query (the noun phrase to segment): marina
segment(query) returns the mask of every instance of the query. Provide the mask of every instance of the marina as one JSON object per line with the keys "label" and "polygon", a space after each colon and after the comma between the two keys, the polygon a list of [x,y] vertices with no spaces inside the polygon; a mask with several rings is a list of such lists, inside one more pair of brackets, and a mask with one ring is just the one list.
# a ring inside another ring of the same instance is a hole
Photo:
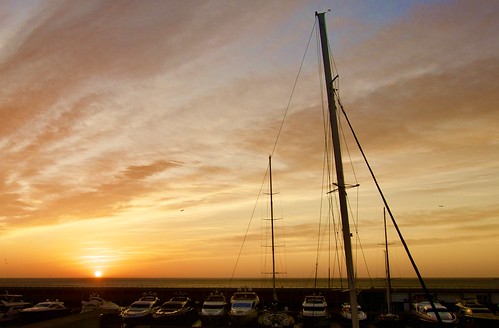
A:
{"label": "marina", "polygon": [[[96,4],[94,10],[103,21],[81,35],[91,9],[75,7],[75,13],[58,22],[55,13],[66,13],[64,6],[43,18],[18,43],[12,43],[2,57],[6,64],[19,47],[18,59],[28,58],[33,80],[44,82],[37,87],[27,76],[17,79],[20,66],[4,65],[5,85],[20,86],[17,92],[5,92],[5,113],[12,131],[2,138],[3,172],[2,246],[5,277],[0,279],[0,328],[92,328],[169,327],[368,328],[403,327],[499,328],[499,279],[493,261],[495,200],[451,181],[462,181],[462,167],[478,172],[465,179],[480,184],[486,173],[477,166],[479,157],[460,155],[427,160],[463,142],[454,137],[438,142],[437,136],[453,136],[469,118],[455,114],[472,112],[466,101],[450,101],[445,127],[416,120],[445,111],[439,96],[436,107],[429,107],[431,97],[418,104],[434,77],[411,60],[391,80],[367,79],[359,65],[348,64],[356,47],[332,47],[327,36],[328,27],[334,31],[335,43],[346,39],[338,26],[325,23],[328,11],[315,13],[316,19],[287,106],[277,106],[278,83],[291,77],[270,69],[277,60],[260,57],[244,71],[239,59],[251,48],[257,55],[293,35],[286,21],[292,10],[268,26],[282,26],[282,35],[271,40],[263,29],[250,38],[243,32],[225,48],[212,37],[218,33],[192,38],[198,33],[178,34],[186,28],[159,14],[157,23],[169,22],[171,28],[146,27],[156,10],[151,9],[123,35],[123,40],[161,30],[155,38],[131,41],[113,49],[114,32],[127,24],[115,20],[117,7],[103,15]],[[113,92],[99,86],[95,77],[133,71],[133,63],[156,63],[158,58],[166,58],[161,67],[181,68],[143,76],[158,76],[158,95],[176,90],[161,100],[131,84],[122,90],[138,90],[136,95],[149,101],[103,101],[120,93],[110,82]],[[99,68],[121,60],[121,68],[87,74],[85,69],[74,71],[67,80],[39,79],[48,72],[42,54],[55,52],[53,62],[68,72],[91,57],[82,48],[68,41],[90,35],[100,36],[102,27],[110,35],[96,43],[88,42],[93,56],[111,56]],[[248,193],[254,189],[259,156],[271,146],[271,131],[278,127],[257,204],[268,179],[268,204],[249,210]],[[344,49],[342,66],[361,83],[345,79],[355,121],[360,122],[361,135],[356,133],[340,98],[340,77],[331,48]],[[369,266],[377,265],[377,208],[383,207],[383,277],[371,277]],[[195,47],[173,59],[169,49],[183,48],[169,41],[155,51],[149,46],[164,41],[164,31],[178,31],[171,40],[192,40]],[[222,22],[235,15],[192,16],[199,32],[210,31],[208,22]],[[289,191],[282,203],[291,224],[273,225],[285,216],[274,217],[274,195]],[[317,55],[319,91],[312,92],[312,71],[301,69],[311,61],[309,55]],[[403,235],[377,178],[382,176],[390,197],[396,199]],[[381,35],[375,48],[358,52],[362,58],[388,47],[393,35]],[[221,51],[210,56],[225,65],[200,74],[206,66],[210,47]],[[299,47],[285,46],[279,61],[293,63]],[[85,94],[60,99],[69,80],[80,81],[68,89],[85,90]],[[261,13],[255,12],[253,24],[238,17],[236,26],[264,26]],[[389,256],[387,218],[399,238]],[[139,60],[123,49],[139,48],[143,44],[144,54],[157,53]],[[450,189],[469,190],[470,205],[459,199]],[[257,213],[265,213],[258,233],[250,227]],[[366,150],[380,149],[370,162],[359,139],[368,140]],[[174,86],[172,77],[196,77],[183,82],[191,87]],[[107,277],[191,277],[197,274],[215,278],[111,278]],[[365,66],[388,73],[387,67],[377,63]],[[121,140],[115,147],[96,147],[112,140]],[[252,213],[245,231],[241,220],[248,212]],[[427,274],[472,278],[426,278]],[[16,116],[20,109],[33,107],[32,113]],[[391,123],[384,123],[376,113],[375,106]],[[66,37],[62,32],[65,20],[71,21]],[[193,99],[185,96],[210,85]],[[129,126],[133,133],[123,136],[121,126]],[[35,33],[54,22],[58,23],[44,33]],[[103,94],[95,100],[81,101],[92,94]],[[266,41],[253,49],[252,38]],[[187,67],[188,57],[201,55]],[[441,66],[442,86],[448,78]],[[289,272],[285,254],[292,254]],[[318,43],[315,51],[311,45],[314,34]],[[191,152],[183,149],[203,150],[193,157]],[[228,40],[235,30],[227,25]],[[139,141],[140,130],[149,137]],[[218,153],[222,147],[230,160]],[[342,22],[341,17],[334,17],[334,25]],[[464,158],[475,158],[475,162],[462,162]],[[73,63],[79,52],[86,55]],[[415,94],[403,99],[408,89]],[[400,58],[395,52],[385,58]],[[282,111],[282,120],[272,114]],[[439,65],[428,65],[434,73]],[[223,137],[209,138],[223,131]],[[94,278],[52,278],[87,276]],[[416,87],[425,79],[424,89]],[[10,278],[27,276],[51,278]],[[50,93],[50,85],[60,86]],[[123,22],[133,21],[125,14]],[[399,185],[389,183],[392,176]],[[232,276],[227,276],[234,261]],[[102,55],[93,49],[105,49]]]}
{"label": "marina", "polygon": [[[232,280],[232,284],[239,286],[228,287],[229,279],[109,279],[0,279],[0,288],[7,289],[10,294],[22,295],[24,301],[33,304],[50,299],[58,299],[64,302],[65,306],[72,309],[71,315],[56,320],[62,322],[84,319],[90,327],[99,327],[99,320],[89,312],[81,314],[82,300],[88,299],[89,295],[98,295],[103,299],[114,302],[121,307],[126,308],[143,296],[144,292],[154,292],[161,304],[181,292],[192,300],[195,308],[200,311],[204,300],[216,291],[228,298],[242,289],[243,284],[252,283],[245,286],[257,294],[261,301],[260,311],[271,305],[273,291],[271,287],[248,287],[262,285],[262,278]],[[499,280],[493,278],[471,279],[438,279],[434,278],[426,281],[432,295],[454,313],[460,311],[456,304],[461,299],[473,297],[493,312],[497,313],[499,301]],[[331,316],[329,323],[333,325],[340,325],[339,312],[342,304],[348,301],[348,294],[340,287],[324,287],[328,279],[320,279],[320,287],[314,290],[304,286],[310,281],[306,279],[280,279],[277,289],[280,303],[288,308],[289,313],[297,319],[296,327],[302,325],[299,315],[304,298],[312,292],[323,294],[326,299]],[[366,324],[375,326],[375,316],[385,310],[386,302],[386,291],[384,279],[359,279],[360,289],[358,295],[358,302],[366,313],[368,318]],[[422,293],[422,289],[417,286],[417,280],[399,278],[392,281],[392,296],[394,313],[400,314],[401,319],[400,326],[405,327],[411,318],[411,303],[414,297]],[[197,319],[190,324],[184,324],[184,326],[202,326],[201,321]],[[339,284],[341,280],[333,280],[333,285]],[[75,327],[73,322],[66,327]],[[115,321],[107,326],[116,325]]]}

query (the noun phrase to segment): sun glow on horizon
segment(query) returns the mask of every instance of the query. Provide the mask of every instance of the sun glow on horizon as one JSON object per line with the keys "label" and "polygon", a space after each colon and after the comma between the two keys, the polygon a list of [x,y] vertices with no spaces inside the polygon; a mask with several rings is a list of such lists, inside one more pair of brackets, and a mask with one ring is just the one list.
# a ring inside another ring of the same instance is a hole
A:
{"label": "sun glow on horizon", "polygon": [[95,277],[98,278],[102,277],[102,271],[95,271],[94,274]]}

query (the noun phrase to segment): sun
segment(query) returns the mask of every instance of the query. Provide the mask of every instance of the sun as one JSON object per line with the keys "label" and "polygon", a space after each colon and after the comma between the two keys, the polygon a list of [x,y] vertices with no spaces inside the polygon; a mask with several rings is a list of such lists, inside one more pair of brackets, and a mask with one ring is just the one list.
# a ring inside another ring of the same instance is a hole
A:
{"label": "sun", "polygon": [[100,271],[95,271],[94,274],[94,276],[98,278],[102,276],[102,272]]}

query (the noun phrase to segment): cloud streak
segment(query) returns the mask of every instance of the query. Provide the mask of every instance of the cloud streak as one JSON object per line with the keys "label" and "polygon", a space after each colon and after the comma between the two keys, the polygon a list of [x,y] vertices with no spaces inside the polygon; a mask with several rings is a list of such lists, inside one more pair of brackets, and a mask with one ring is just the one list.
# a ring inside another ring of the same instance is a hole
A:
{"label": "cloud streak", "polygon": [[[198,260],[218,258],[226,270],[233,262],[220,254],[220,247],[235,256],[261,183],[268,156],[274,149],[275,177],[282,195],[287,243],[295,254],[315,254],[322,180],[323,118],[315,69],[318,62],[310,48],[280,135],[275,141],[313,23],[313,12],[328,4],[320,2],[240,2],[156,1],[111,3],[96,0],[77,3],[73,1],[2,3],[0,25],[0,233],[9,245],[52,230],[75,236],[75,243],[80,245],[77,229],[88,231],[105,254],[116,254],[115,266],[143,255],[144,263],[177,263],[183,269],[196,261],[181,258],[191,254]],[[440,239],[442,244],[469,234],[468,242],[494,242],[496,202],[498,135],[497,129],[498,77],[497,5],[485,2],[472,5],[465,1],[432,4],[405,2],[399,6],[363,8],[339,1],[328,19],[334,57],[339,70],[341,99],[404,232],[415,245],[429,245]],[[374,249],[379,237],[362,229],[376,230],[381,205],[351,139],[348,146],[355,174],[348,169],[347,180],[361,185],[360,233],[367,248]],[[128,247],[146,234],[152,237],[143,247]],[[257,244],[261,234],[253,226],[247,239]],[[178,254],[163,254],[155,249],[167,249],[178,244]],[[115,224],[114,231],[97,232],[99,225]],[[455,234],[446,239],[436,238],[443,230]],[[418,237],[426,227],[433,234],[425,239]],[[165,243],[158,227],[165,230],[171,240]],[[99,251],[78,257],[99,256]]]}

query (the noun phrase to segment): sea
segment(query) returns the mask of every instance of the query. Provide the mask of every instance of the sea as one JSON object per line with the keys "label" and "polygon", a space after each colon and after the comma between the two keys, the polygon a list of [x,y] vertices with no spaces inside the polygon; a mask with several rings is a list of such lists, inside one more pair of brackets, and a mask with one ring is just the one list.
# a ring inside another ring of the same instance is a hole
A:
{"label": "sea", "polygon": [[[0,278],[0,288],[6,289],[16,287],[93,287],[116,288],[142,288],[146,289],[157,288],[272,288],[272,283],[270,279],[256,278],[142,278],[104,278]],[[424,282],[427,288],[472,289],[490,289],[499,290],[499,278],[425,278]],[[348,284],[346,280],[337,278],[332,279],[324,278],[313,279],[305,278],[282,278],[277,280],[276,287],[281,288],[346,288]],[[382,278],[360,278],[356,280],[358,289],[381,288],[386,287],[386,280]],[[391,278],[392,288],[417,288],[422,286],[417,278]]]}

